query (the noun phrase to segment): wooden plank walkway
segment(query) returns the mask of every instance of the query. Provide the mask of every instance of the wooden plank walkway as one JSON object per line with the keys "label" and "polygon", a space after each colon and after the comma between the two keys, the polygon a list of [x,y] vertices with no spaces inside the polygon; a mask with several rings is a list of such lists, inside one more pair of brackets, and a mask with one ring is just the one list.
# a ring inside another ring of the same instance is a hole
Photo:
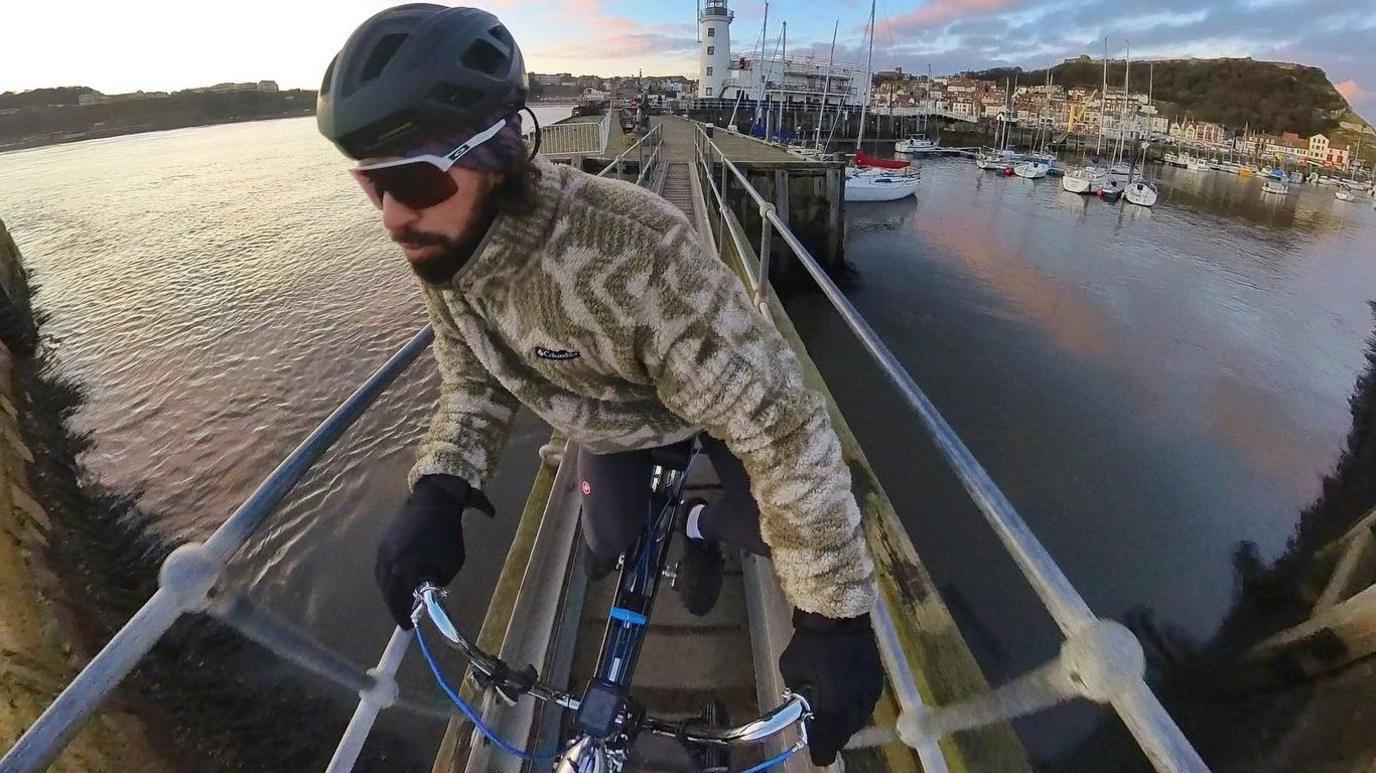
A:
{"label": "wooden plank walkway", "polygon": [[[760,164],[781,164],[812,167],[816,164],[756,139],[718,127],[713,131],[713,142],[734,162]],[[686,119],[673,116],[665,116],[650,119],[663,125],[664,143],[662,153],[669,152],[667,158],[671,161],[692,162],[694,124]]]}

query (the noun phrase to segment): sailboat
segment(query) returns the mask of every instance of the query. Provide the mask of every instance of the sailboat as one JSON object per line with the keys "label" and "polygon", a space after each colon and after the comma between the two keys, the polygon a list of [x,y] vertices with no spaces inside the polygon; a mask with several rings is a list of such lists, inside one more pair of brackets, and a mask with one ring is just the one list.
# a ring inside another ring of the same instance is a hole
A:
{"label": "sailboat", "polygon": [[[1045,116],[1046,99],[1039,106],[1037,131],[1035,137],[1036,149],[1025,156],[1023,160],[1014,166],[1013,170],[1015,175],[1028,179],[1039,179],[1045,177],[1050,170],[1054,155],[1047,152],[1046,144],[1049,132]],[[1046,85],[1050,87],[1051,77],[1051,72],[1048,68]]]}
{"label": "sailboat", "polygon": [[[1158,191],[1154,186],[1140,179],[1134,181],[1132,178],[1135,171],[1136,157],[1134,156],[1133,163],[1130,168],[1128,181],[1124,193],[1125,198],[1131,203],[1139,206],[1150,207],[1154,205],[1158,198]],[[1148,143],[1143,140],[1141,147],[1143,154],[1143,162],[1145,165],[1145,156]]]}
{"label": "sailboat", "polygon": [[1004,112],[998,116],[999,126],[995,136],[995,146],[982,148],[976,155],[976,166],[982,170],[994,170],[1003,171],[1009,168],[1010,164],[1021,159],[1018,155],[1007,147],[1011,130],[1010,121],[1012,88],[1005,80],[1005,97]]}
{"label": "sailboat", "polygon": [[1107,103],[1107,80],[1108,38],[1104,39],[1105,50],[1099,120],[1099,129],[1094,156],[1095,164],[1087,164],[1062,176],[1062,186],[1064,190],[1077,194],[1090,193],[1103,187],[1108,178],[1108,171],[1098,163],[1101,157],[1104,132],[1104,113]]}
{"label": "sailboat", "polygon": [[[906,163],[877,159],[887,164],[881,164],[878,169],[861,169],[854,167],[846,169],[844,199],[848,202],[881,201],[892,201],[915,195],[920,179],[919,175],[897,173],[886,165],[897,163],[906,167]],[[864,154],[862,147],[867,111],[872,92],[872,60],[874,40],[875,6],[876,0],[872,0],[869,24],[870,39],[865,86],[867,90],[860,117],[860,124],[856,147],[856,166],[875,159]]]}
{"label": "sailboat", "polygon": [[931,138],[928,133],[928,121],[931,101],[930,96],[931,85],[933,81],[931,67],[929,63],[928,73],[926,106],[923,113],[921,132],[909,136],[895,144],[895,152],[909,154],[922,154],[938,151],[940,144],[940,138]]}
{"label": "sailboat", "polygon": [[1050,169],[1050,164],[1041,159],[1028,159],[1020,162],[1014,165],[1013,170],[1015,175],[1028,179],[1039,179],[1046,176]]}

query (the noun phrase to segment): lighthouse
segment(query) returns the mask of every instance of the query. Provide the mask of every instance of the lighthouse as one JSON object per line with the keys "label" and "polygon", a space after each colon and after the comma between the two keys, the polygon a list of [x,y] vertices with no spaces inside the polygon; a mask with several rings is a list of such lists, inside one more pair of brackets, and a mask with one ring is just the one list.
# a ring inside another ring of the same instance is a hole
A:
{"label": "lighthouse", "polygon": [[727,0],[706,0],[699,13],[699,59],[698,98],[720,98],[730,74],[731,56],[729,27],[735,15],[727,6]]}

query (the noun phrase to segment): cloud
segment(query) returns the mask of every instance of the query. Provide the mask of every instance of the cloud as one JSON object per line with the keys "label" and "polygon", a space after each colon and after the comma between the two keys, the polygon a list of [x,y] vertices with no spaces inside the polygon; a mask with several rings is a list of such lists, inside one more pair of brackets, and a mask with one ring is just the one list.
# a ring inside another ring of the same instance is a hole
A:
{"label": "cloud", "polygon": [[1348,79],[1335,84],[1336,89],[1354,108],[1360,105],[1371,105],[1376,94],[1363,88],[1353,79]]}
{"label": "cloud", "polygon": [[692,24],[645,24],[624,16],[607,14],[603,9],[601,0],[555,0],[552,22],[560,27],[560,42],[532,48],[532,56],[564,60],[587,60],[591,61],[620,60],[650,56],[670,56],[691,54],[697,47],[696,33]]}
{"label": "cloud", "polygon": [[962,19],[972,15],[984,15],[1011,8],[1019,4],[1019,0],[930,0],[914,10],[876,24],[877,34],[898,36],[907,35],[958,19]]}

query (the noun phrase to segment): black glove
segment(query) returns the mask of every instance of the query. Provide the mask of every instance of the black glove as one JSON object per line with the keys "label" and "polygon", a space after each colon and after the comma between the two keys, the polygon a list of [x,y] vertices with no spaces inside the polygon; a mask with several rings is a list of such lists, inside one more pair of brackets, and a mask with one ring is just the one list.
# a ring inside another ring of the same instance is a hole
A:
{"label": "black glove", "polygon": [[420,478],[390,526],[376,554],[375,578],[391,615],[398,625],[407,630],[412,628],[411,613],[414,606],[414,590],[427,580],[444,587],[453,580],[465,559],[461,521],[462,510],[472,507],[492,516],[495,510],[485,495],[460,477],[437,474]]}
{"label": "black glove", "polygon": [[884,681],[883,669],[868,614],[853,618],[833,619],[795,609],[793,616],[794,636],[780,657],[780,672],[789,688],[807,698],[814,716],[808,728],[810,754],[814,765],[823,766],[833,763],[838,753],[850,737],[865,726],[880,696]]}

